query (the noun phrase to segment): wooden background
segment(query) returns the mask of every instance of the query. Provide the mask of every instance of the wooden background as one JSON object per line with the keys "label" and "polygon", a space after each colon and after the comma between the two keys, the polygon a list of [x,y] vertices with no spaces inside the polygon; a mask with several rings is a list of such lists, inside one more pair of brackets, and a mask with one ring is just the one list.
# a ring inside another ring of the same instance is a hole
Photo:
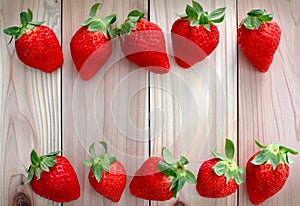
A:
{"label": "wooden background", "polygon": [[[100,18],[116,12],[119,24],[124,20],[129,12],[134,9],[144,9],[147,18],[159,25],[165,33],[172,71],[164,75],[153,74],[130,63],[123,56],[117,41],[113,42],[114,48],[113,55],[96,76],[86,83],[80,79],[71,59],[69,48],[70,40],[82,21],[87,18],[90,7],[94,4],[95,0],[20,0],[16,1],[0,0],[0,126],[0,205],[24,205],[47,206],[61,205],[43,199],[31,192],[30,187],[23,184],[25,172],[25,168],[29,166],[30,151],[34,148],[41,154],[63,149],[63,155],[69,159],[76,169],[81,187],[81,199],[63,205],[73,206],[96,205],[152,206],[167,205],[246,206],[251,204],[248,200],[245,184],[241,185],[239,191],[227,198],[217,199],[202,198],[197,193],[194,185],[186,185],[176,199],[164,202],[150,202],[135,198],[130,194],[128,186],[132,175],[147,157],[159,155],[162,147],[167,146],[177,158],[183,155],[189,158],[191,163],[188,167],[196,174],[202,162],[211,157],[210,152],[216,150],[222,153],[226,137],[231,138],[237,146],[237,159],[240,166],[244,166],[249,157],[258,150],[254,143],[254,139],[266,144],[278,142],[300,151],[300,72],[297,59],[300,59],[300,0],[198,0],[208,11],[227,6],[225,21],[218,26],[220,33],[220,42],[217,48],[207,59],[188,70],[184,70],[177,66],[172,56],[172,49],[170,41],[170,29],[178,14],[184,13],[185,4],[190,4],[191,0],[104,0],[102,8],[97,12]],[[14,25],[19,25],[19,13],[31,7],[36,21],[46,20],[46,24],[54,29],[62,45],[65,61],[61,68],[49,75],[23,65],[17,58],[13,44],[8,46],[9,37],[2,32],[4,28]],[[255,8],[264,8],[268,11],[274,13],[274,20],[278,22],[282,29],[281,43],[269,72],[263,74],[256,71],[238,48],[236,40],[236,32],[238,24],[247,12]],[[82,163],[82,159],[88,158],[87,150],[90,144],[103,139],[108,142],[110,152],[114,153],[124,164],[129,176],[127,186],[120,202],[114,203],[104,199],[91,189],[87,177],[89,170]],[[283,190],[262,205],[268,206],[297,206],[300,201],[299,191],[300,179],[300,161],[296,161],[292,167],[289,179]]]}

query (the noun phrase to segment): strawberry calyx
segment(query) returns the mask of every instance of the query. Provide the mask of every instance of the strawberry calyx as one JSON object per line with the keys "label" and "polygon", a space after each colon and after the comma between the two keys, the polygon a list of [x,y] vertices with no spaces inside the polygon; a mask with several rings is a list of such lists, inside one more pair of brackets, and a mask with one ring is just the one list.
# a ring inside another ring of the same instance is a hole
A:
{"label": "strawberry calyx", "polygon": [[258,29],[261,24],[267,22],[271,22],[273,18],[273,14],[269,14],[265,11],[267,10],[255,9],[248,12],[246,17],[243,19],[241,23],[246,29],[251,30]]}
{"label": "strawberry calyx", "polygon": [[113,32],[112,32],[114,36],[112,37],[115,38],[116,36],[120,36],[123,37],[126,35],[130,35],[131,31],[132,31],[136,30],[136,26],[137,22],[141,20],[144,16],[144,12],[142,11],[136,10],[132,10],[128,15],[124,22],[120,25],[116,26],[113,30]]}
{"label": "strawberry calyx", "polygon": [[255,157],[251,162],[252,164],[257,165],[261,165],[265,163],[266,162],[270,162],[272,166],[273,170],[275,170],[279,164],[283,163],[286,164],[290,164],[294,162],[294,160],[289,157],[288,154],[289,153],[290,153],[297,156],[298,152],[292,149],[279,145],[279,143],[276,143],[265,146],[256,141],[255,142],[258,147],[262,148],[262,149]]}
{"label": "strawberry calyx", "polygon": [[226,183],[227,185],[231,178],[234,178],[235,182],[239,185],[244,182],[243,181],[243,173],[245,172],[245,168],[239,168],[235,161],[233,159],[235,151],[234,145],[232,141],[230,139],[226,139],[225,150],[226,157],[216,152],[212,152],[215,157],[219,159],[219,162],[214,165],[213,170],[214,171],[216,175],[220,176],[225,175],[226,179]]}
{"label": "strawberry calyx", "polygon": [[163,147],[162,152],[163,161],[158,162],[158,170],[164,174],[170,177],[172,177],[172,182],[169,190],[173,190],[173,197],[176,197],[179,190],[180,191],[183,187],[186,182],[187,182],[191,184],[196,184],[196,179],[193,173],[185,168],[185,167],[189,162],[186,158],[182,156],[179,160],[175,160],[173,156],[169,150],[167,148]]}
{"label": "strawberry calyx", "polygon": [[35,174],[38,180],[41,178],[41,174],[44,170],[44,172],[49,172],[50,168],[55,166],[56,162],[56,156],[62,151],[58,151],[52,152],[46,155],[43,155],[39,157],[36,151],[33,149],[31,153],[31,160],[32,164],[30,166],[26,171],[27,171],[28,175],[26,179],[25,184],[28,184],[33,178]]}
{"label": "strawberry calyx", "polygon": [[191,27],[201,25],[203,25],[206,30],[209,31],[210,31],[210,24],[215,24],[220,23],[224,20],[226,7],[219,8],[209,13],[208,12],[203,10],[203,8],[198,2],[194,1],[192,1],[192,6],[188,5],[187,5],[185,10],[185,14],[181,15],[178,15],[184,20],[188,20],[190,21],[190,25]]}
{"label": "strawberry calyx", "polygon": [[98,142],[104,147],[105,152],[104,154],[96,155],[94,145],[95,147],[95,143],[92,144],[89,149],[90,156],[92,159],[92,161],[83,160],[83,162],[86,166],[91,167],[93,175],[97,181],[98,182],[100,182],[101,179],[103,174],[103,171],[110,172],[110,165],[116,161],[116,158],[113,156],[107,154],[107,146],[106,142],[102,141]]}
{"label": "strawberry calyx", "polygon": [[12,42],[13,38],[16,40],[28,31],[31,30],[32,30],[37,26],[39,26],[43,24],[45,22],[32,22],[33,18],[33,16],[32,12],[28,7],[28,11],[26,12],[22,12],[20,13],[20,17],[21,27],[15,26],[7,28],[3,30],[5,34],[10,35],[11,37],[9,44]]}
{"label": "strawberry calyx", "polygon": [[102,31],[102,32],[106,38],[108,38],[114,36],[111,29],[110,30],[110,25],[112,25],[116,20],[116,14],[112,14],[102,19],[96,17],[96,13],[101,3],[95,3],[91,8],[89,14],[90,17],[84,21],[81,25],[82,26],[87,26],[89,31],[93,32]]}

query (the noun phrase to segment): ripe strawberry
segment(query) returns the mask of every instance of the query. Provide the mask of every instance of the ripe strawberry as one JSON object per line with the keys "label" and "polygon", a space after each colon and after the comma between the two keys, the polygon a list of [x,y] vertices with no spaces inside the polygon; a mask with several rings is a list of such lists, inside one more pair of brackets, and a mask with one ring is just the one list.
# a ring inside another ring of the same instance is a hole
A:
{"label": "ripe strawberry", "polygon": [[198,172],[196,188],[199,194],[204,197],[215,198],[220,198],[228,196],[234,193],[237,189],[239,184],[243,183],[242,175],[246,169],[244,168],[240,169],[234,161],[233,159],[235,150],[234,146],[231,140],[227,139],[226,142],[225,149],[226,157],[213,151],[215,158],[205,161],[200,167]]}
{"label": "ripe strawberry", "polygon": [[162,154],[163,158],[157,157],[152,157],[146,160],[143,164],[138,170],[135,174],[130,184],[130,192],[135,196],[146,200],[150,200],[163,201],[171,199],[172,197],[176,197],[178,191],[181,190],[185,183],[186,182],[193,184],[195,184],[196,180],[192,172],[185,169],[185,165],[189,163],[185,157],[181,157],[179,161],[175,160],[169,150],[163,147]]}
{"label": "ripe strawberry", "polygon": [[25,65],[41,70],[45,72],[50,73],[59,68],[63,63],[63,54],[58,40],[53,30],[46,26],[42,26],[43,22],[32,22],[32,12],[29,8],[27,12],[21,12],[20,19],[22,24],[21,28],[16,26],[4,29],[4,33],[11,36],[10,44],[13,38],[15,38],[15,44],[16,52],[18,57]]}
{"label": "ripe strawberry", "polygon": [[31,155],[31,159],[32,163],[28,170],[28,176],[25,183],[30,183],[32,190],[37,194],[47,199],[57,202],[67,202],[78,199],[80,195],[80,187],[77,176],[71,164],[66,158],[61,156],[56,156],[61,152],[55,152],[39,157],[35,150],[32,150]]}
{"label": "ripe strawberry", "polygon": [[226,8],[220,8],[215,10],[209,14],[203,10],[202,6],[196,1],[192,1],[192,6],[187,5],[184,15],[173,23],[171,31],[172,42],[175,59],[178,65],[184,68],[189,68],[195,64],[203,60],[214,51],[217,46],[219,42],[219,33],[218,28],[213,24],[222,22],[224,18],[224,13]]}
{"label": "ripe strawberry", "polygon": [[127,18],[123,24],[116,28],[119,34],[122,38],[120,43],[122,51],[127,59],[139,66],[149,70],[155,73],[161,74],[168,73],[170,66],[168,57],[166,53],[166,49],[164,35],[160,27],[157,25],[143,18],[145,14],[137,10],[134,10],[129,13]]}
{"label": "ripe strawberry", "polygon": [[248,195],[251,202],[256,205],[263,203],[267,199],[271,197],[275,194],[282,189],[289,175],[289,164],[294,161],[288,157],[288,152],[295,155],[299,153],[298,152],[280,145],[278,144],[273,144],[266,146],[261,145],[260,143],[256,142],[256,143],[262,150],[252,156],[248,161],[246,167],[246,182],[248,191]]}
{"label": "ripe strawberry", "polygon": [[102,195],[108,199],[114,202],[119,202],[125,187],[126,183],[126,172],[124,166],[113,156],[107,155],[107,144],[104,142],[100,142],[105,149],[105,154],[103,154],[96,156],[94,148],[94,144],[91,145],[89,150],[91,158],[92,158],[92,162],[84,160],[83,163],[88,166],[91,167],[88,178],[91,186],[95,189],[95,191]]}
{"label": "ripe strawberry", "polygon": [[267,72],[273,60],[274,55],[277,49],[280,42],[281,30],[278,24],[274,21],[272,21],[274,15],[270,14],[267,14],[265,10],[257,10],[259,9],[248,12],[247,16],[243,19],[237,33],[238,43],[241,49],[245,55],[259,72]]}
{"label": "ripe strawberry", "polygon": [[79,73],[80,77],[84,80],[88,80],[92,78],[99,70],[108,59],[112,52],[111,35],[111,31],[109,27],[112,24],[116,21],[116,15],[114,14],[108,16],[102,19],[100,19],[95,16],[100,3],[96,3],[91,7],[90,14],[89,12],[90,17],[81,24],[81,26],[73,36],[70,43],[70,49],[73,61]]}

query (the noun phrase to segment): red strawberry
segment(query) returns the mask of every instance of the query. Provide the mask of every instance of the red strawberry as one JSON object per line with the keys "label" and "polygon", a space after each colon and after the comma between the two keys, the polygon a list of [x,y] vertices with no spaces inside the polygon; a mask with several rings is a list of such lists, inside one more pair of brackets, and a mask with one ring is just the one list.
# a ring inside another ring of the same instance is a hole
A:
{"label": "red strawberry", "polygon": [[259,72],[267,72],[273,60],[274,55],[277,49],[280,42],[281,30],[279,26],[276,22],[272,21],[274,15],[270,14],[267,14],[265,10],[253,10],[247,13],[247,17],[244,18],[238,30],[238,43],[241,49],[245,55]]}
{"label": "red strawberry", "polygon": [[213,152],[213,153],[216,158],[211,159],[204,162],[199,169],[198,174],[196,188],[199,194],[204,197],[215,198],[220,198],[228,196],[234,193],[237,189],[239,184],[243,183],[242,175],[246,168],[240,169],[236,164],[233,159],[234,155],[234,146],[231,140],[227,139],[225,149],[226,153],[226,157],[220,154]]}
{"label": "red strawberry", "polygon": [[163,32],[159,26],[143,18],[145,14],[137,10],[134,10],[128,14],[128,16],[124,23],[121,26],[117,27],[119,33],[122,37],[120,44],[123,52],[127,59],[139,66],[149,70],[155,73],[162,74],[169,72],[170,65],[168,57],[166,53],[166,48],[164,36]]}
{"label": "red strawberry", "polygon": [[105,154],[103,154],[96,156],[94,148],[94,144],[91,145],[89,150],[93,162],[91,162],[84,160],[84,164],[91,167],[88,178],[91,186],[95,189],[95,191],[102,195],[108,199],[114,202],[119,202],[125,187],[126,183],[126,172],[124,166],[113,156],[107,155],[107,146],[105,142],[99,142],[104,146],[105,150]]}
{"label": "red strawberry", "polygon": [[294,161],[288,157],[288,152],[295,155],[299,153],[298,152],[280,145],[278,144],[273,144],[266,146],[261,145],[260,143],[256,142],[256,143],[262,150],[251,157],[248,161],[246,167],[246,182],[248,191],[248,195],[251,202],[256,205],[263,203],[267,199],[271,197],[275,194],[282,189],[289,175],[289,164]]}
{"label": "red strawberry", "polygon": [[111,35],[111,31],[109,27],[112,24],[116,21],[116,16],[117,15],[113,14],[102,19],[98,19],[95,15],[100,4],[101,3],[95,3],[91,8],[90,13],[90,17],[82,23],[80,28],[73,36],[70,43],[70,49],[73,61],[79,73],[80,77],[84,80],[88,80],[92,78],[99,70],[108,59],[112,52]]}
{"label": "red strawberry", "polygon": [[41,70],[45,72],[50,73],[59,68],[63,63],[63,54],[58,40],[53,30],[46,26],[42,26],[43,22],[32,22],[32,12],[29,8],[27,13],[21,11],[20,17],[22,25],[20,28],[16,26],[4,29],[4,33],[8,35],[12,36],[10,43],[14,37],[16,39],[15,43],[16,53],[19,58],[25,65]]}
{"label": "red strawberry", "polygon": [[209,14],[205,11],[203,9],[201,5],[195,1],[192,1],[192,6],[187,5],[186,10],[186,14],[184,15],[173,23],[171,31],[172,42],[175,59],[178,65],[184,68],[189,68],[195,64],[203,60],[214,51],[217,46],[219,42],[219,32],[217,28],[214,24],[222,22],[224,18],[224,13],[226,8],[220,8],[215,10]]}
{"label": "red strawberry", "polygon": [[28,176],[25,183],[30,183],[32,190],[37,194],[47,199],[57,202],[67,202],[78,199],[80,195],[80,187],[77,176],[71,164],[66,158],[61,156],[56,156],[61,152],[55,152],[39,157],[35,150],[32,150],[31,155],[31,159],[32,163],[28,170]]}
{"label": "red strawberry", "polygon": [[186,182],[194,184],[197,182],[192,172],[186,170],[184,165],[188,164],[188,160],[184,157],[181,157],[179,161],[174,160],[172,154],[165,148],[163,148],[162,153],[163,158],[157,157],[152,157],[145,161],[135,174],[130,184],[130,192],[135,196],[146,200],[150,200],[163,201],[171,199],[172,197],[176,197],[178,191],[181,190],[185,183]]}

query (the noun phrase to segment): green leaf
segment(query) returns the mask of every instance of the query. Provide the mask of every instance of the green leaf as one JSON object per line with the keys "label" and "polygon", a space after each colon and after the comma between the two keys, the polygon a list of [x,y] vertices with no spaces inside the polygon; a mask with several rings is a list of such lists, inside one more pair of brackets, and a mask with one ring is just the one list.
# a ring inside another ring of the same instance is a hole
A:
{"label": "green leaf", "polygon": [[196,18],[191,18],[190,21],[190,26],[193,27],[194,26],[198,26],[200,23],[198,19]]}
{"label": "green leaf", "polygon": [[255,29],[254,28],[252,25],[252,22],[251,17],[246,18],[243,22],[243,26],[244,25],[246,29],[251,30]]}
{"label": "green leaf", "polygon": [[288,152],[294,155],[298,155],[298,152],[294,150],[283,146],[279,146],[279,150],[284,152]]}
{"label": "green leaf", "polygon": [[39,26],[43,24],[44,23],[46,22],[44,21],[40,22],[30,22],[31,25]]}
{"label": "green leaf", "polygon": [[112,156],[109,158],[109,164],[111,164],[115,162],[116,161],[116,157]]}
{"label": "green leaf", "polygon": [[36,27],[35,26],[29,23],[26,27],[27,30],[32,30]]}
{"label": "green leaf", "polygon": [[107,154],[107,143],[104,141],[100,141],[99,143],[103,146],[105,154]]}
{"label": "green leaf", "polygon": [[209,19],[207,14],[203,12],[200,17],[200,20],[199,21],[201,25],[209,24]]}
{"label": "green leaf", "polygon": [[187,180],[183,177],[179,177],[178,182],[178,191],[180,191],[183,187],[186,181]]}
{"label": "green leaf", "polygon": [[256,145],[260,148],[265,149],[263,148],[267,148],[268,147],[261,144],[257,141],[255,141]]}
{"label": "green leaf", "polygon": [[52,152],[44,156],[50,157],[54,157],[61,153],[61,151],[56,151]]}
{"label": "green leaf", "polygon": [[27,16],[28,22],[31,22],[33,20],[33,16],[32,12],[28,7]]}
{"label": "green leaf", "polygon": [[262,21],[265,22],[271,22],[273,18],[273,14],[266,14],[258,18]]}
{"label": "green leaf", "polygon": [[186,13],[189,17],[193,17],[198,18],[198,14],[195,8],[194,8],[189,5],[187,5],[186,8],[185,13],[186,11]]}
{"label": "green leaf", "polygon": [[25,184],[27,184],[33,179],[34,173],[35,171],[33,167],[30,167],[28,171],[28,175],[25,181]]}
{"label": "green leaf", "polygon": [[92,159],[94,159],[96,157],[94,145],[96,144],[94,143],[92,144],[91,145],[89,149],[89,152]]}
{"label": "green leaf", "polygon": [[250,11],[246,14],[248,15],[251,16],[257,16],[255,17],[261,16],[265,14],[265,11],[260,9],[255,9]]}
{"label": "green leaf", "polygon": [[173,189],[177,186],[179,178],[178,177],[174,177],[172,180],[170,188],[171,191]]}
{"label": "green leaf", "polygon": [[54,167],[56,163],[56,158],[54,157],[45,157],[47,158],[43,159],[43,163],[49,167]]}
{"label": "green leaf", "polygon": [[101,4],[102,3],[95,3],[91,8],[89,14],[90,17],[94,17],[95,16],[98,9]]}
{"label": "green leaf", "polygon": [[226,139],[225,150],[226,157],[230,159],[233,159],[235,152],[235,148],[233,143],[230,139]]}
{"label": "green leaf", "polygon": [[49,168],[43,161],[41,164],[41,169],[46,172],[49,172]]}
{"label": "green leaf", "polygon": [[113,15],[110,15],[102,19],[102,20],[106,25],[110,25],[114,23],[115,22],[117,18],[116,19],[116,14],[111,14]]}
{"label": "green leaf", "polygon": [[197,182],[196,178],[192,172],[188,170],[185,171],[186,175],[186,181],[191,184],[196,184]]}
{"label": "green leaf", "polygon": [[228,183],[233,176],[234,178],[234,172],[229,170],[224,174],[226,178],[226,184],[228,184]]}
{"label": "green leaf", "polygon": [[80,26],[87,26],[91,24],[92,22],[99,21],[96,17],[91,17],[87,19],[82,23],[81,22]]}
{"label": "green leaf", "polygon": [[35,174],[38,180],[41,178],[41,170],[38,166],[36,169],[35,167]]}
{"label": "green leaf", "polygon": [[251,18],[252,22],[251,23],[253,28],[254,28],[258,29],[261,23],[261,20],[257,18]]}
{"label": "green leaf", "polygon": [[91,167],[93,165],[92,162],[86,160],[82,160],[83,164],[84,164],[89,167]]}
{"label": "green leaf", "polygon": [[98,21],[94,21],[96,22],[93,22],[89,25],[88,30],[92,32],[102,31],[104,34],[105,26],[102,22]]}
{"label": "green leaf", "polygon": [[22,26],[26,26],[28,23],[28,14],[25,12],[21,12],[20,15],[20,19]]}
{"label": "green leaf", "polygon": [[34,167],[38,167],[40,164],[40,159],[36,151],[34,150],[32,150],[31,154],[31,158],[32,164]]}
{"label": "green leaf", "polygon": [[138,20],[134,22],[136,22],[143,18],[144,16],[144,12],[142,12],[138,10],[133,10],[128,14],[127,18],[131,20],[131,19],[134,20]]}
{"label": "green leaf", "polygon": [[179,161],[180,164],[183,165],[187,165],[189,162],[187,158],[183,156],[182,156]]}
{"label": "green leaf", "polygon": [[214,151],[212,153],[214,156],[215,157],[221,160],[225,160],[223,161],[227,160],[227,158],[220,154]]}
{"label": "green leaf", "polygon": [[234,173],[234,177],[236,184],[240,185],[241,184],[243,183],[243,179],[242,174],[239,170],[238,172]]}
{"label": "green leaf", "polygon": [[222,16],[220,15],[224,16],[224,13],[226,9],[226,7],[222,7],[224,8],[219,8],[213,11],[208,15],[210,19],[211,18],[213,19],[216,18]]}
{"label": "green leaf", "polygon": [[176,177],[177,175],[174,167],[173,167],[169,165],[165,162],[164,161],[160,161],[158,164],[158,170],[164,174],[168,176],[171,176]]}
{"label": "green leaf", "polygon": [[203,12],[203,8],[198,2],[194,1],[192,1],[192,5],[195,10],[200,13],[201,12]]}
{"label": "green leaf", "polygon": [[20,32],[20,28],[16,26],[12,27],[10,27],[3,30],[5,34],[12,36],[15,36],[19,34]]}
{"label": "green leaf", "polygon": [[163,147],[162,152],[162,156],[166,163],[170,164],[171,165],[175,164],[177,162],[173,157],[172,153],[165,147]]}
{"label": "green leaf", "polygon": [[269,150],[261,150],[263,151],[259,152],[251,162],[252,163],[255,165],[260,165],[264,163],[268,160],[270,159],[271,154]]}
{"label": "green leaf", "polygon": [[209,20],[214,23],[220,23],[224,20],[225,16],[224,14],[223,16],[221,16],[220,18],[214,19]]}
{"label": "green leaf", "polygon": [[128,23],[124,23],[122,26],[122,30],[123,34],[127,34],[126,35],[130,34],[131,30],[130,24]]}
{"label": "green leaf", "polygon": [[270,160],[274,171],[276,169],[280,161],[280,155],[278,154],[272,154]]}
{"label": "green leaf", "polygon": [[213,168],[213,169],[216,174],[216,175],[220,176],[225,174],[228,170],[227,165],[227,163],[223,161],[220,161],[214,165]]}
{"label": "green leaf", "polygon": [[108,171],[106,172],[110,172],[110,158],[104,158],[104,160],[102,162],[102,166],[103,170]]}
{"label": "green leaf", "polygon": [[93,166],[92,169],[93,174],[97,181],[97,182],[101,182],[100,181],[102,177],[102,172],[103,170],[100,164],[97,164]]}

